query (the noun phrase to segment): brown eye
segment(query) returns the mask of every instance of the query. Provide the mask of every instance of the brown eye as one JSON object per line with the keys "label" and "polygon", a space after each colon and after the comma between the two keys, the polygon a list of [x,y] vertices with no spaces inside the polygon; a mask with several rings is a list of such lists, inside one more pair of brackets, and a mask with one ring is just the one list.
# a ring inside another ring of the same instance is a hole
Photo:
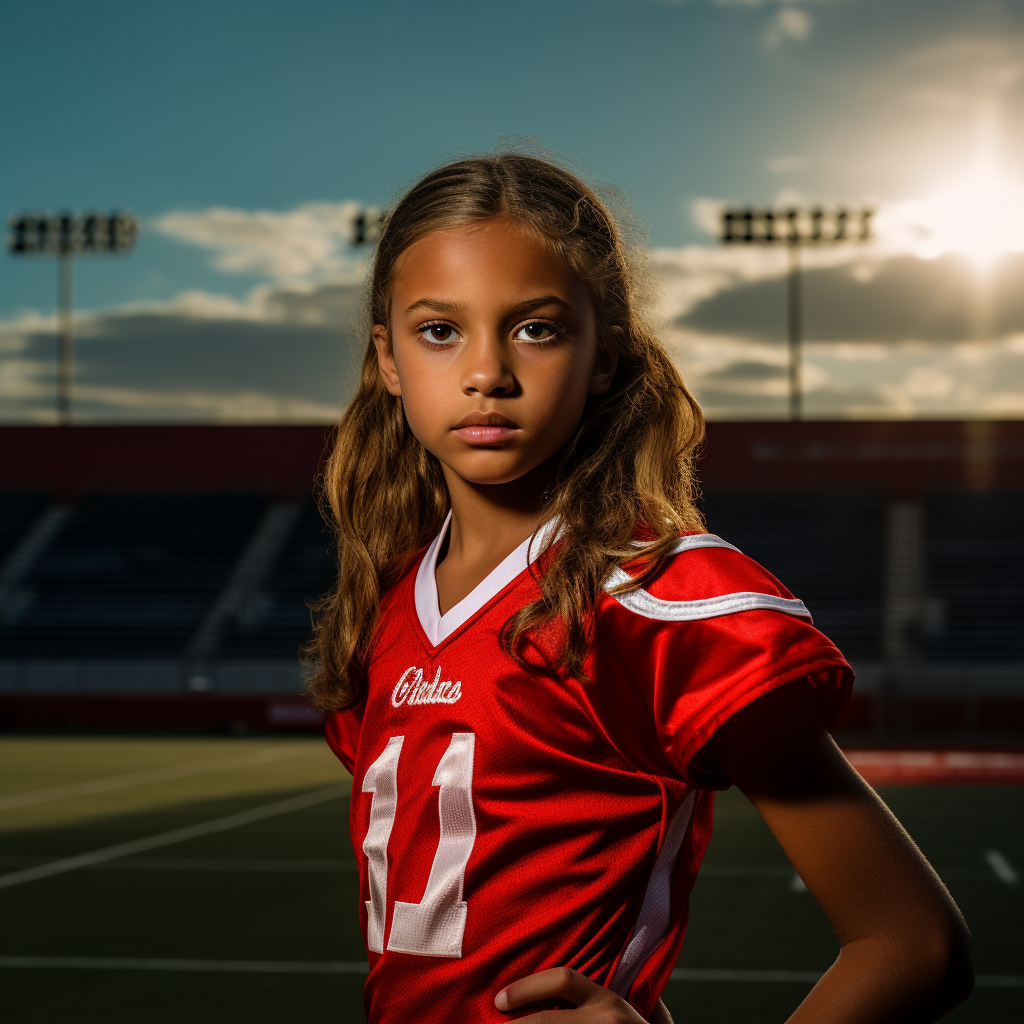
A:
{"label": "brown eye", "polygon": [[447,344],[455,340],[457,336],[455,329],[451,325],[444,323],[437,323],[428,325],[422,328],[418,332],[426,342],[434,344]]}
{"label": "brown eye", "polygon": [[513,338],[518,341],[535,342],[544,342],[552,340],[558,332],[554,326],[548,323],[540,321],[535,321],[523,325],[517,331]]}

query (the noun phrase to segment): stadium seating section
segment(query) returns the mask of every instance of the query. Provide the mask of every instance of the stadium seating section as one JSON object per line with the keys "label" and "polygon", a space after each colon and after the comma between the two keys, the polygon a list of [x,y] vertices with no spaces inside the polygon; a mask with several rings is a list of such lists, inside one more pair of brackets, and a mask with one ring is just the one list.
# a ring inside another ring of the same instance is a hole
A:
{"label": "stadium seating section", "polygon": [[[0,591],[0,659],[181,658],[273,501],[267,494],[205,494],[101,495],[81,497],[13,590]],[[704,505],[708,526],[764,565],[811,608],[817,624],[854,660],[881,659],[884,574],[885,497],[877,492],[741,493],[723,492],[706,495]],[[1024,571],[1024,491],[930,493],[925,501],[927,594],[931,609],[921,653],[930,662],[1019,662],[1024,659],[1024,593],[1019,585]],[[293,659],[310,634],[309,603],[329,589],[335,572],[329,534],[313,501],[307,502],[259,583],[220,631],[216,657],[223,659]],[[43,494],[0,494],[0,570],[50,502]]]}
{"label": "stadium seating section", "polygon": [[316,506],[309,501],[292,534],[259,590],[225,632],[221,649],[224,656],[290,658],[309,639],[311,616],[309,605],[326,592],[334,582],[335,570],[333,550],[329,544],[327,528]]}
{"label": "stadium seating section", "polygon": [[1019,492],[991,492],[951,492],[931,494],[927,503],[927,553],[929,594],[936,603],[935,620],[924,636],[928,660],[1021,662],[1024,657],[1024,496]]}
{"label": "stadium seating section", "polygon": [[724,537],[769,570],[811,609],[816,626],[832,638],[848,657],[873,659],[880,656],[883,573],[884,496],[876,493],[840,492],[784,493],[717,493],[705,497],[704,510],[709,530]]}
{"label": "stadium seating section", "polygon": [[[261,495],[172,495],[89,496],[75,504],[71,516],[28,571],[0,629],[0,658],[50,658],[96,656],[173,656],[181,652],[212,602],[269,502]],[[3,501],[15,504],[24,500],[16,495]]]}
{"label": "stadium seating section", "polygon": [[46,496],[38,494],[9,494],[0,496],[0,564],[6,561],[16,544],[20,541],[47,503]]}

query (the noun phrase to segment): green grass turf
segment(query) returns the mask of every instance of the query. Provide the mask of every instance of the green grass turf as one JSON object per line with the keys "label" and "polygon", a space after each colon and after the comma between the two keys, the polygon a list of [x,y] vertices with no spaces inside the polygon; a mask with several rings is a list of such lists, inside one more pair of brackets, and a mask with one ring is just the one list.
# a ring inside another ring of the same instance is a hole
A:
{"label": "green grass turf", "polygon": [[[347,800],[339,800],[104,865],[0,890],[0,954],[307,961],[358,961],[364,957],[356,916],[358,893],[347,827]],[[345,774],[318,740],[36,740],[0,739],[0,801],[10,794],[180,764],[224,759],[226,763],[270,750],[275,760],[84,796],[79,795],[0,812],[0,871],[11,871],[31,862],[62,857],[255,807],[340,781]],[[74,1020],[76,1024],[334,1022],[362,1021],[359,975],[214,974],[54,969],[0,970],[0,1019],[9,1024]],[[791,891],[785,858],[753,808],[732,791],[719,798],[715,835],[694,894],[690,928],[680,967],[824,970],[837,953],[835,937],[810,895]],[[981,858],[986,849],[999,849],[1019,871],[1024,864],[1024,810],[1019,789],[926,787],[885,789],[884,796],[946,879],[973,931],[980,974],[1022,974],[1021,887],[1000,884]],[[678,1022],[783,1022],[809,986],[773,983],[671,982],[665,997]],[[1024,989],[981,989],[948,1019],[961,1022],[1020,1021],[1024,1007]],[[305,862],[305,870],[243,870],[244,862],[253,860]],[[737,877],[736,867],[776,868],[774,877]]]}

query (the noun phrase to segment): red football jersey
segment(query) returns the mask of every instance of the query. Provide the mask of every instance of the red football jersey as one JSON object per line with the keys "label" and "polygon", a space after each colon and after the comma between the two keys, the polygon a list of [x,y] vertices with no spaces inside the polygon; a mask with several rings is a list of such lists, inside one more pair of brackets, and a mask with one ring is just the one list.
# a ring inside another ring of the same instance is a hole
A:
{"label": "red football jersey", "polygon": [[[689,762],[722,722],[751,700],[792,680],[810,676],[838,710],[852,683],[852,673],[833,643],[812,627],[808,610],[766,571],[713,534],[684,535],[664,570],[644,589],[600,597],[587,682],[525,671],[502,650],[500,631],[511,615],[540,594],[530,557],[545,547],[543,535],[523,544],[466,598],[443,616],[439,615],[434,568],[446,527],[414,567],[384,596],[364,706],[329,718],[327,740],[354,777],[350,829],[359,860],[361,920],[371,966],[363,1000],[370,1024],[507,1021],[532,1012],[499,1013],[492,1002],[501,986],[545,968],[567,965],[630,1000],[645,1017],[651,1012],[680,951],[687,918],[689,895],[711,833],[713,792],[694,783]],[[627,578],[617,569],[609,590]]]}

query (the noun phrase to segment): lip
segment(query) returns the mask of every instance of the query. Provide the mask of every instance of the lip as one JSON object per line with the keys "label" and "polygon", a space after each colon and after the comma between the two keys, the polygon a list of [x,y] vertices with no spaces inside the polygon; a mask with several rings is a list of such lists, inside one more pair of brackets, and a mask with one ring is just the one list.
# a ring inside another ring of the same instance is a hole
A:
{"label": "lip", "polygon": [[452,429],[465,441],[472,444],[493,444],[507,439],[520,430],[519,425],[509,418],[495,412],[472,412],[457,423]]}

